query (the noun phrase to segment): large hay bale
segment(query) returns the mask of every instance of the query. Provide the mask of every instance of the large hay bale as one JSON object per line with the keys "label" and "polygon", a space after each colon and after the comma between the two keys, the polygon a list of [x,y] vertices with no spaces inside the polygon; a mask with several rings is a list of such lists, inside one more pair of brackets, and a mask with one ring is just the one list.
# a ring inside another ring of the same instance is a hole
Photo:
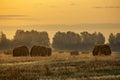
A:
{"label": "large hay bale", "polygon": [[71,56],[75,55],[79,55],[79,51],[71,51],[70,54]]}
{"label": "large hay bale", "polygon": [[92,54],[93,52],[93,56],[102,55],[111,55],[111,50],[109,46],[107,45],[96,45],[94,48]]}
{"label": "large hay bale", "polygon": [[41,54],[39,48],[39,46],[33,46],[30,53],[31,56],[40,56]]}
{"label": "large hay bale", "polygon": [[47,55],[50,56],[52,55],[52,49],[51,48],[47,48]]}
{"label": "large hay bale", "polygon": [[30,53],[31,56],[50,56],[51,54],[51,48],[47,48],[42,46],[33,46]]}
{"label": "large hay bale", "polygon": [[19,46],[21,47],[17,47],[13,49],[13,55],[14,57],[25,56],[29,56],[29,49],[25,46]]}
{"label": "large hay bale", "polygon": [[49,56],[47,55],[48,53],[48,52],[47,48],[42,46],[41,48],[40,46],[40,50],[41,56]]}

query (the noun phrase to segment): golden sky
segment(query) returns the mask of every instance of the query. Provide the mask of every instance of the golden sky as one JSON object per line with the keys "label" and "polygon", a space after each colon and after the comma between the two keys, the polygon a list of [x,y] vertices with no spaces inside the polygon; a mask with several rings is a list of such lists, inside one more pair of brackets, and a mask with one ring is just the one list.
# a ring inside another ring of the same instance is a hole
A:
{"label": "golden sky", "polygon": [[0,0],[0,25],[21,25],[38,24],[73,24],[90,23],[120,23],[120,0]]}

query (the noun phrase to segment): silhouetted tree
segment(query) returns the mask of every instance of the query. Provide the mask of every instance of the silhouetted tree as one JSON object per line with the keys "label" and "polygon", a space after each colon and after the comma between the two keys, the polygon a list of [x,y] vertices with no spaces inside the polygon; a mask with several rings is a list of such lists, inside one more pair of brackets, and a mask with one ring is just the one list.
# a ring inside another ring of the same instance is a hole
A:
{"label": "silhouetted tree", "polygon": [[81,47],[82,51],[89,51],[95,46],[93,45],[100,44],[104,44],[105,42],[105,38],[102,33],[98,32],[100,33],[95,33],[97,32],[90,34],[92,33],[84,32],[79,33],[81,34],[82,40],[81,44],[82,46]]}
{"label": "silhouetted tree", "polygon": [[120,33],[118,33],[115,35],[113,35],[112,32],[109,36],[108,42],[109,40],[109,45],[110,45],[113,51],[120,51]]}
{"label": "silhouetted tree", "polygon": [[103,34],[99,32],[97,35],[97,39],[96,37],[97,41],[96,39],[96,44],[104,44],[105,42],[105,38]]}
{"label": "silhouetted tree", "polygon": [[52,43],[53,48],[57,49],[61,49],[64,50],[62,49],[67,50],[77,50],[86,51],[90,51],[93,47],[95,44],[104,44],[105,40],[105,38],[102,33],[98,32],[100,33],[96,33],[96,32],[92,34],[91,34],[87,32],[82,32],[79,34],[69,31],[68,32],[64,33],[66,32],[57,32],[54,37],[53,40],[53,45]]}
{"label": "silhouetted tree", "polygon": [[10,40],[6,38],[6,36],[2,31],[0,34],[0,49],[1,51],[6,49],[10,48]]}
{"label": "silhouetted tree", "polygon": [[63,32],[57,32],[54,37],[53,40],[53,45],[52,43],[53,48],[58,49],[62,49],[63,51],[63,49],[67,50],[78,49],[79,47],[80,41],[81,43],[81,38],[79,34],[69,31],[67,33]]}
{"label": "silhouetted tree", "polygon": [[19,30],[17,30],[14,37],[13,42],[14,45],[12,46],[16,46],[25,45],[29,47],[32,47],[33,45],[46,46],[46,47],[50,46],[50,44],[49,37],[47,32],[38,32],[33,30],[29,31]]}

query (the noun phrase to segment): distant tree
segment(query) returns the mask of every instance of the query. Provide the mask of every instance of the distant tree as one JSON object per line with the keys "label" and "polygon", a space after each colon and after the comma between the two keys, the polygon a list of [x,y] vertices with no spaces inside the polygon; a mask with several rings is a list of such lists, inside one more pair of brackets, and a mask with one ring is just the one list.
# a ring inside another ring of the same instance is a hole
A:
{"label": "distant tree", "polygon": [[93,44],[91,38],[92,40],[92,35],[90,33],[86,32],[82,32],[80,33],[82,38],[81,47],[82,51],[89,50],[90,50],[91,47],[94,43]]}
{"label": "distant tree", "polygon": [[29,38],[25,36],[27,35],[24,35],[24,30],[17,30],[13,39],[13,47],[23,45],[27,45],[28,44],[29,46],[29,40],[31,39],[27,39]]}
{"label": "distant tree", "polygon": [[92,33],[84,32],[79,33],[81,34],[82,39],[81,46],[82,44],[81,49],[84,51],[88,50],[87,51],[93,50],[91,49],[95,46],[93,45],[100,44],[104,44],[105,42],[105,38],[102,33],[98,32],[100,33],[95,33],[97,32],[90,34]]}
{"label": "distant tree", "polygon": [[108,42],[109,40],[110,45],[116,45],[116,36],[112,35],[114,34],[112,32],[109,36]]}
{"label": "distant tree", "polygon": [[39,45],[49,47],[50,45],[50,40],[47,32],[39,32],[38,34],[34,35],[34,36],[31,41],[31,45]]}
{"label": "distant tree", "polygon": [[99,32],[97,35],[97,39],[96,37],[97,41],[96,39],[96,44],[104,44],[105,42],[105,38],[103,34]]}
{"label": "distant tree", "polygon": [[81,41],[81,36],[80,38],[79,34],[69,31],[67,33],[63,32],[57,32],[53,38],[53,43],[52,44],[53,48],[63,50],[63,49],[66,50],[71,50],[80,48],[78,47]]}
{"label": "distant tree", "polygon": [[68,32],[64,33],[66,32],[57,32],[53,38],[53,43],[52,44],[53,48],[58,49],[73,50],[74,50],[89,51],[93,48],[95,44],[104,44],[105,40],[105,38],[102,33],[96,33],[96,32],[92,34],[91,34],[87,32],[82,32],[79,34],[69,31]]}
{"label": "distant tree", "polygon": [[116,36],[116,41],[118,46],[120,46],[120,33],[117,33]]}
{"label": "distant tree", "polygon": [[57,32],[53,38],[53,40],[52,47],[56,49],[64,49],[65,47],[65,46],[66,42],[65,44],[66,40],[65,38],[66,36],[65,37],[66,33],[64,32]]}
{"label": "distant tree", "polygon": [[6,36],[2,31],[0,34],[0,50],[4,50],[10,48],[10,40],[6,38]]}
{"label": "distant tree", "polygon": [[17,30],[14,37],[13,42],[14,46],[27,45],[25,46],[32,47],[34,45],[46,46],[49,47],[50,46],[50,42],[49,37],[47,32],[38,32],[34,30],[28,31],[21,30]]}
{"label": "distant tree", "polygon": [[108,42],[109,40],[109,45],[110,45],[113,51],[118,51],[116,52],[120,51],[120,33],[118,33],[115,35],[113,35],[112,32],[109,36]]}
{"label": "distant tree", "polygon": [[79,34],[69,31],[66,33],[66,40],[67,38],[66,44],[67,42],[68,49],[73,50],[71,49],[78,50],[79,48],[79,44],[80,44],[82,39],[81,38]]}

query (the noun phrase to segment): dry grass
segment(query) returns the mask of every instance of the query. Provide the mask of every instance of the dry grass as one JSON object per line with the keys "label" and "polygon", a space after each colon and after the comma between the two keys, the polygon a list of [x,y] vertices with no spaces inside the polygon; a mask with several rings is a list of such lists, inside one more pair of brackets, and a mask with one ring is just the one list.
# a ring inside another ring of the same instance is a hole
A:
{"label": "dry grass", "polygon": [[110,56],[103,56],[95,57],[91,55],[93,54],[81,54],[78,56],[70,56],[69,53],[60,53],[54,52],[52,56],[50,57],[13,57],[10,55],[8,55],[0,54],[0,80],[47,80],[45,79],[50,80],[120,80],[120,54],[118,53],[114,53]]}

